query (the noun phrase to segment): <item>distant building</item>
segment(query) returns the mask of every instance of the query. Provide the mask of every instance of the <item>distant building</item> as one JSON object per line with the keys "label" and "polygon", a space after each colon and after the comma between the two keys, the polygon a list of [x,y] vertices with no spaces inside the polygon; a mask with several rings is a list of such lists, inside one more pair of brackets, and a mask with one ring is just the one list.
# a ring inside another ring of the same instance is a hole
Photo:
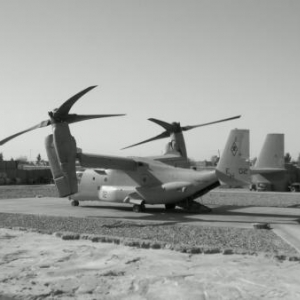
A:
{"label": "distant building", "polygon": [[49,166],[34,166],[21,164],[17,161],[0,161],[0,185],[7,184],[44,184],[51,183],[53,179],[51,171]]}

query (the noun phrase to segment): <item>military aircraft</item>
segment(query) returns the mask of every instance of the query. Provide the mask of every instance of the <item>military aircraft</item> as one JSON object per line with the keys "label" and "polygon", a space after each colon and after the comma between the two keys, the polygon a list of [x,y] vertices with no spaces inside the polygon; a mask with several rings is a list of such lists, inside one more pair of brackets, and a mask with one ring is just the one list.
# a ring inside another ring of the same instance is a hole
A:
{"label": "military aircraft", "polygon": [[[250,185],[250,190],[264,190],[285,191],[288,184],[287,179],[284,161],[284,134],[268,134],[254,166],[250,167],[251,180]],[[166,145],[164,154],[160,156],[152,156],[151,158],[177,167],[197,169],[196,163],[188,158],[183,132],[196,128],[232,120],[240,118],[240,116],[236,116],[216,121],[193,126],[185,126],[183,127],[177,122],[170,123],[152,118],[147,119],[163,127],[165,131],[154,137],[132,145],[122,148],[126,149],[164,138],[170,138],[170,141]],[[202,169],[198,169],[198,171],[202,171]]]}
{"label": "military aircraft", "polygon": [[255,163],[254,166],[250,167],[251,181],[250,190],[262,190],[285,191],[288,185],[287,178],[287,171],[285,167],[284,154],[284,134],[273,133],[267,135],[263,144],[263,146]]}
{"label": "military aircraft", "polygon": [[[54,180],[60,197],[68,197],[72,201],[72,205],[77,206],[80,201],[90,200],[128,203],[132,204],[135,212],[145,211],[145,205],[164,204],[166,209],[173,209],[177,206],[189,212],[198,212],[209,211],[209,209],[194,200],[220,185],[220,181],[231,182],[249,182],[249,130],[232,130],[229,135],[224,152],[215,171],[199,172],[192,169],[174,167],[153,159],[140,157],[124,157],[96,154],[87,154],[78,149],[75,140],[70,131],[69,124],[85,120],[113,116],[120,116],[120,114],[108,115],[85,115],[68,114],[71,108],[79,98],[96,86],[91,86],[72,97],[58,108],[49,113],[49,119],[0,141],[1,145],[22,134],[35,129],[52,125],[52,134],[46,137],[46,150]],[[86,170],[80,173],[77,179],[75,164],[77,160]]]}

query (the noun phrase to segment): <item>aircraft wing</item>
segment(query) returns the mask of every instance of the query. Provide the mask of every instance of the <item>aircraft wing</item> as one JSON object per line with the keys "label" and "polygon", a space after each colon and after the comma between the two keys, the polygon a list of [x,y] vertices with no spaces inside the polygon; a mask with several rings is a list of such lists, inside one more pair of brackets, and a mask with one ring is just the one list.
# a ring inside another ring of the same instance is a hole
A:
{"label": "aircraft wing", "polygon": [[94,168],[113,169],[127,171],[133,171],[137,169],[138,163],[133,159],[124,157],[114,156],[104,155],[90,154],[82,153],[78,153],[77,155],[80,162],[81,166],[88,168]]}

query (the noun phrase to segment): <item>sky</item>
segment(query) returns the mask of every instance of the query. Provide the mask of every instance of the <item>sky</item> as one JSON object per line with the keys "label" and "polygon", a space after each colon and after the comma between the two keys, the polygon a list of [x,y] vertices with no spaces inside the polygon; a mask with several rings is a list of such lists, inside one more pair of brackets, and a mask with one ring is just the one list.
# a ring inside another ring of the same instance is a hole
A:
{"label": "sky", "polygon": [[[295,160],[300,152],[300,141],[298,137],[300,102],[300,2],[296,0],[207,0],[153,0],[149,1],[135,0],[56,0],[52,1],[38,0],[0,0],[0,87],[0,139],[30,127],[48,118],[48,112],[59,106],[73,95],[89,86],[98,85],[72,107],[71,113],[86,114],[127,114],[123,117],[92,120],[71,125],[71,131],[83,152],[127,156],[161,155],[168,140],[161,140],[124,150],[122,148],[162,133],[164,129],[146,119],[154,118],[169,122],[180,122],[182,126],[201,124],[238,115],[243,116],[236,120],[195,129],[184,133],[189,158],[197,160],[209,159],[223,150],[230,130],[234,128],[250,129],[250,157],[258,156],[267,133],[285,133],[285,152],[289,152]],[[51,131],[51,126],[30,132],[11,141],[0,148],[5,160],[25,156],[30,160],[36,160],[38,153],[45,159],[44,139]]]}

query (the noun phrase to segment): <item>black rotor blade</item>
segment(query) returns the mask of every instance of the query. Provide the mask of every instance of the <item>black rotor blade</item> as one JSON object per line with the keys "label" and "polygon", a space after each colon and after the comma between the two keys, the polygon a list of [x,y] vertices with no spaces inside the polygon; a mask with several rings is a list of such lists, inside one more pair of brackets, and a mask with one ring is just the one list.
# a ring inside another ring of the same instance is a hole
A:
{"label": "black rotor blade", "polygon": [[187,126],[181,127],[182,131],[187,131],[195,128],[209,125],[218,123],[227,121],[237,119],[241,117],[241,115],[237,116],[236,116],[229,118],[220,120],[207,123],[191,126]]}
{"label": "black rotor blade", "polygon": [[138,143],[131,145],[121,149],[122,150],[130,148],[136,146],[146,143],[157,140],[169,137],[171,135],[167,132],[169,131],[166,131],[161,134],[152,138],[148,139]]}
{"label": "black rotor blade", "polygon": [[126,114],[110,114],[92,115],[85,115],[69,114],[65,119],[65,121],[69,124],[83,121],[92,119],[101,118],[112,117],[119,116],[123,116]]}
{"label": "black rotor blade", "polygon": [[155,137],[146,140],[139,143],[134,144],[121,149],[122,150],[136,146],[149,142],[156,140],[165,138],[169,137],[172,133],[178,133],[182,131],[185,131],[190,130],[195,128],[209,125],[227,121],[236,119],[241,117],[239,114],[239,116],[235,116],[233,117],[220,120],[202,124],[191,126],[187,126],[181,127],[180,124],[175,122],[171,124],[154,118],[147,119],[163,127],[166,131],[159,135]]}
{"label": "black rotor blade", "polygon": [[154,118],[151,118],[147,119],[163,127],[165,130],[170,132],[171,130],[172,132],[173,126],[173,125],[164,121],[159,120]]}
{"label": "black rotor blade", "polygon": [[25,130],[21,131],[6,138],[0,141],[0,146],[17,137],[23,134],[36,129],[40,128],[45,127],[53,123],[54,124],[58,122],[66,122],[69,124],[73,123],[87,120],[92,119],[110,117],[119,116],[123,116],[126,114],[112,114],[90,115],[85,115],[69,114],[70,109],[71,109],[75,102],[88,92],[97,86],[90,86],[70,98],[61,105],[58,109],[53,111],[54,112],[49,112],[50,119],[43,121],[36,125]]}
{"label": "black rotor blade", "polygon": [[[69,124],[92,119],[119,116],[123,116],[126,114],[118,114],[98,115],[82,115],[70,114],[65,117],[65,121]],[[4,145],[4,144],[13,139],[23,134],[36,129],[49,126],[51,124],[51,120],[45,120],[34,126],[22,131],[12,135],[0,141],[0,146]]]}
{"label": "black rotor blade", "polygon": [[55,112],[54,115],[55,118],[60,118],[60,119],[67,115],[72,107],[75,103],[77,101],[84,95],[88,92],[96,87],[97,86],[91,86],[85,89],[73,96],[62,104]]}
{"label": "black rotor blade", "polygon": [[34,126],[22,131],[8,137],[0,141],[0,146],[3,145],[9,141],[27,132],[40,128],[45,127],[51,124],[50,120],[45,120]]}

